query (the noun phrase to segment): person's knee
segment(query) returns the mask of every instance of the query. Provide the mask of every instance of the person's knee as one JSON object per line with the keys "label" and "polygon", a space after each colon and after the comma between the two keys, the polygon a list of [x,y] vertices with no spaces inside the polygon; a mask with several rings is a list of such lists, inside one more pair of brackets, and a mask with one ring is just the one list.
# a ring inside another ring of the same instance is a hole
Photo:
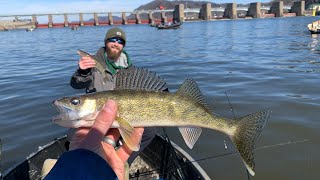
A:
{"label": "person's knee", "polygon": [[145,127],[144,131],[141,141],[141,145],[146,143],[149,144],[155,136],[157,132],[156,128],[150,127],[146,128]]}

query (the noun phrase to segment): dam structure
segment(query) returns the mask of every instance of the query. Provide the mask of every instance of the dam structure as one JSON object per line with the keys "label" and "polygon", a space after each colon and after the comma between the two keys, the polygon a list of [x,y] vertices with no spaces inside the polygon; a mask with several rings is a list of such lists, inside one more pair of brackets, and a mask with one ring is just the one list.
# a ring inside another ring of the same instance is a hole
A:
{"label": "dam structure", "polygon": [[[235,3],[230,3],[226,4],[226,7],[213,7],[211,3],[205,3],[199,8],[187,8],[182,4],[176,5],[174,9],[150,10],[138,10],[131,12],[104,12],[68,13],[34,14],[6,15],[0,15],[0,29],[43,28],[56,28],[82,26],[97,26],[116,25],[139,24],[157,24],[169,22],[199,21],[208,20],[253,18],[266,18],[281,17],[304,16],[311,13],[305,10],[305,1],[294,2],[292,6],[285,6],[282,0],[278,2],[273,2],[271,6],[261,6],[260,2],[251,3],[247,6],[239,6]],[[47,19],[47,23],[39,23],[37,19],[41,17]],[[77,20],[69,20],[69,16],[77,17]],[[85,20],[84,16],[91,18],[89,19]],[[53,20],[59,18],[58,22]],[[6,21],[2,21],[2,19],[7,19]]]}

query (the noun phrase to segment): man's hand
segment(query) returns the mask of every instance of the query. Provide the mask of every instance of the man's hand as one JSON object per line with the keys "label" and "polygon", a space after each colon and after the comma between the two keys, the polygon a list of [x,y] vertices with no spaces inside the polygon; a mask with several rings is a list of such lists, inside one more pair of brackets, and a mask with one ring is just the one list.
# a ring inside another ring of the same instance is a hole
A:
{"label": "man's hand", "polygon": [[83,56],[85,57],[81,57],[81,58],[78,63],[78,64],[80,68],[80,69],[84,70],[89,68],[93,68],[95,66],[95,62],[92,58],[88,56]]}
{"label": "man's hand", "polygon": [[[115,129],[110,129],[113,122],[116,118],[117,112],[117,105],[115,101],[109,100],[107,102],[97,117],[94,123],[90,129],[86,128],[80,128],[76,131],[72,137],[70,146],[70,150],[79,149],[86,149],[92,151],[96,153],[108,162],[108,163],[114,171],[120,180],[124,179],[124,164],[128,159],[132,152],[125,144],[116,151],[113,146],[101,140],[107,135],[108,138],[114,140],[118,140],[120,136],[119,130]],[[144,129],[145,128],[135,128],[134,136],[136,136],[140,138],[138,142],[140,142]]]}

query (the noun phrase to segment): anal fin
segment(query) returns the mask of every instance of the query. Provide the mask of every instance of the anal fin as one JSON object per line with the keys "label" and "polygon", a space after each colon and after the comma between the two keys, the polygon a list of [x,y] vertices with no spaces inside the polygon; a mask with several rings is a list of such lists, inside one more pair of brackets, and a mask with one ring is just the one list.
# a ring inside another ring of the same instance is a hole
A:
{"label": "anal fin", "polygon": [[202,132],[202,129],[198,127],[179,127],[179,130],[187,146],[191,149],[192,149],[195,143],[196,143]]}

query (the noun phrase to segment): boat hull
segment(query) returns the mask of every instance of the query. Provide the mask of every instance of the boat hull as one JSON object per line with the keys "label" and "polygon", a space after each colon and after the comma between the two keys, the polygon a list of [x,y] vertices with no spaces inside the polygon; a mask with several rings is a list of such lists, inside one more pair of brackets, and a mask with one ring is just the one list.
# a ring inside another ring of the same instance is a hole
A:
{"label": "boat hull", "polygon": [[[163,137],[157,135],[150,144],[135,160],[130,167],[129,176],[130,174],[130,179],[161,179],[159,178],[168,179],[211,179],[199,165],[195,160],[177,145],[172,142],[171,143]],[[33,180],[37,180],[41,179],[41,172],[43,164],[46,159],[58,159],[60,155],[68,150],[69,143],[65,135],[64,137],[58,138],[42,147],[36,152],[31,154],[22,162],[7,170],[3,175],[3,180],[14,180],[18,179]]]}

